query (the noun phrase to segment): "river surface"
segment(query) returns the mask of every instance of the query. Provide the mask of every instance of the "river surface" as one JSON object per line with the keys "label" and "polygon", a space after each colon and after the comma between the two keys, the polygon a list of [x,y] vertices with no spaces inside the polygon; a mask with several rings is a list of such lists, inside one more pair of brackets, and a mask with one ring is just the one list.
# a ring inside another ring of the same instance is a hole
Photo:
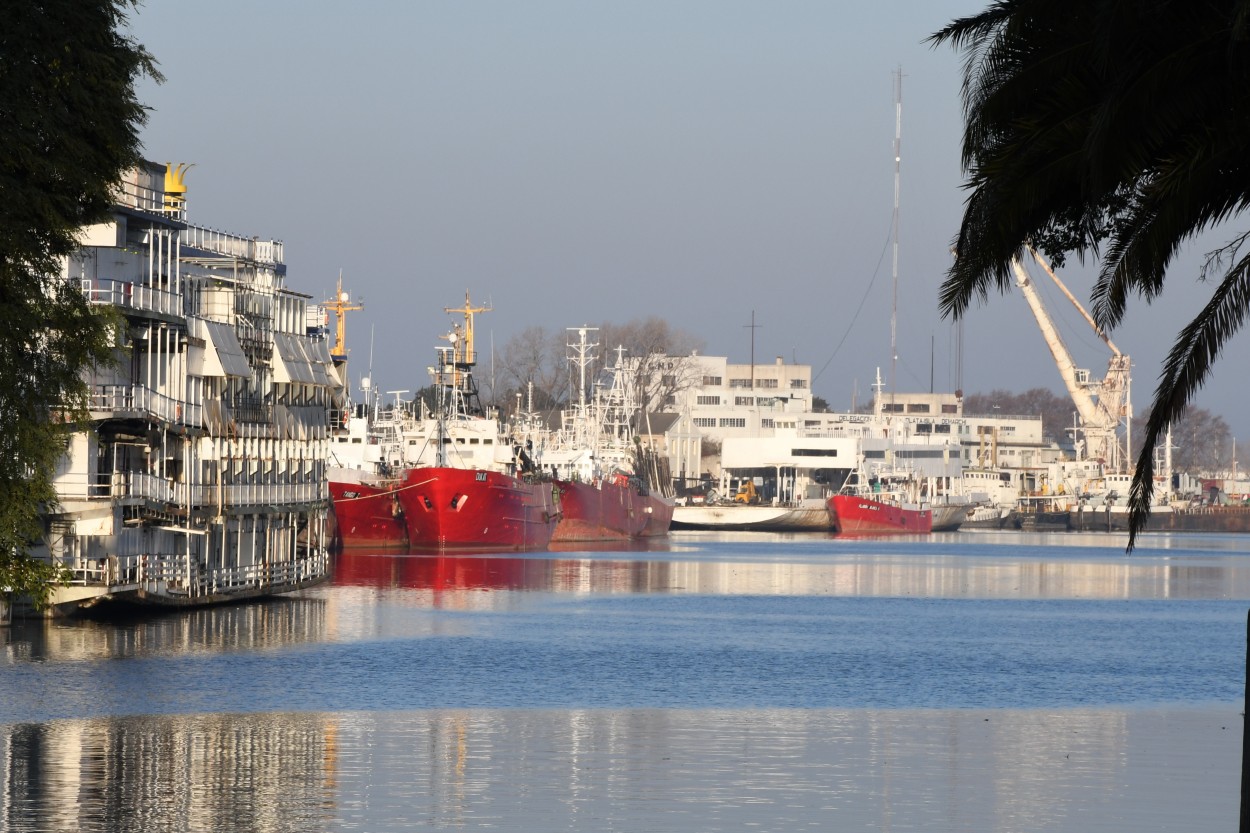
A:
{"label": "river surface", "polygon": [[646,550],[448,556],[349,552],[336,557],[334,582],[300,594],[249,604],[101,621],[19,622],[0,632],[0,831],[675,831],[922,830],[1068,831],[1233,830],[1239,811],[1250,575],[1250,536],[1148,534],[1131,556],[1121,535],[970,532],[896,539],[680,533]]}

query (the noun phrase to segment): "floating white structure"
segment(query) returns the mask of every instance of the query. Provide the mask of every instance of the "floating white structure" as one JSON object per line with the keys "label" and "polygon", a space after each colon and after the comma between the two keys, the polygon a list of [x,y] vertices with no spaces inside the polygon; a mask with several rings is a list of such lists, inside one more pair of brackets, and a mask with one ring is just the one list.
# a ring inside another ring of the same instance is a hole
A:
{"label": "floating white structure", "polygon": [[119,366],[97,369],[91,376],[91,429],[73,434],[55,480],[61,503],[48,511],[43,556],[70,568],[75,581],[52,595],[53,609],[64,613],[108,599],[169,606],[202,604],[289,591],[320,582],[329,574],[324,542],[327,505],[325,472],[331,421],[342,416],[343,384],[335,370],[317,312],[306,296],[287,289],[282,242],[233,235],[186,223],[184,168],[145,163],[124,177],[111,221],[84,230],[82,249],[64,262],[63,278],[79,286],[92,303],[113,306],[126,320],[125,343],[118,345]]}

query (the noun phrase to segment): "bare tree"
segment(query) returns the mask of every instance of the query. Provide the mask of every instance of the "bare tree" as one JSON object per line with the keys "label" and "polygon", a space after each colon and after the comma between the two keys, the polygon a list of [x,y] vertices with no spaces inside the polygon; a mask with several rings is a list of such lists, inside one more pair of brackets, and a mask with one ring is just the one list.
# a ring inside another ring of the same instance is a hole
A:
{"label": "bare tree", "polygon": [[[1172,467],[1174,471],[1199,476],[1212,476],[1231,469],[1233,456],[1231,434],[1229,427],[1223,418],[1203,408],[1190,407],[1172,425],[1171,435],[1172,445]],[[1134,420],[1133,438],[1135,442],[1134,453],[1140,453],[1140,438],[1144,437],[1148,414]],[[1163,445],[1167,442],[1166,436],[1156,450],[1161,454]]]}
{"label": "bare tree", "polygon": [[541,326],[531,326],[511,337],[504,345],[499,360],[499,387],[503,397],[496,397],[496,404],[506,409],[513,407],[511,400],[519,393],[524,401],[522,405],[528,405],[532,384],[533,408],[541,410],[557,407],[567,399],[567,374],[565,357],[564,332],[554,333]]}
{"label": "bare tree", "polygon": [[652,316],[620,325],[605,323],[600,328],[599,336],[608,366],[614,365],[616,349],[622,348],[630,371],[627,387],[637,405],[653,411],[671,408],[676,400],[676,394],[701,382],[700,369],[692,354],[703,348],[703,340],[685,331],[675,328],[663,319]]}

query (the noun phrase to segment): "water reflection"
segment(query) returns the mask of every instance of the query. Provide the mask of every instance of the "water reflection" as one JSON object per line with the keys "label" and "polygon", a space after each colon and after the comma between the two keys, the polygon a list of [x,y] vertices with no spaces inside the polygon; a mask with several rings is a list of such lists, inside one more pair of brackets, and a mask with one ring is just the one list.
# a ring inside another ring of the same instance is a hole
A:
{"label": "water reflection", "polygon": [[699,830],[828,828],[949,830],[1230,829],[1236,816],[1240,729],[1235,708],[1199,710],[948,711],[790,710],[490,710],[121,718],[0,726],[0,761],[3,765],[0,830],[208,831],[403,830],[451,827],[529,830]]}
{"label": "water reflection", "polygon": [[0,667],[15,663],[119,659],[166,654],[208,653],[261,650],[321,641],[326,633],[327,602],[322,598],[286,596],[255,602],[169,612],[148,610],[109,620],[16,620],[9,628],[0,628]]}
{"label": "water reflection", "polygon": [[796,596],[817,595],[876,597],[1014,599],[1250,599],[1250,559],[1243,554],[1196,553],[1184,558],[1129,556],[1116,552],[1076,549],[1024,551],[997,547],[944,549],[923,544],[847,548],[825,541],[822,549],[810,540],[762,545],[712,543],[681,554],[626,559],[589,552],[578,558],[549,555],[444,555],[344,552],[334,558],[335,586],[420,590],[431,605],[470,608],[494,603],[465,591],[513,590],[573,594],[668,594]]}

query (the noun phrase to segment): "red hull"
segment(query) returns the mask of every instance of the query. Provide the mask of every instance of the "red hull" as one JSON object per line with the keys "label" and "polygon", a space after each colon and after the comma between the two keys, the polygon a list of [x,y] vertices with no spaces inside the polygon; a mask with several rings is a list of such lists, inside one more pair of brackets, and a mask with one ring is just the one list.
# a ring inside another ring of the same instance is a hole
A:
{"label": "red hull", "polygon": [[381,548],[406,547],[408,543],[406,528],[395,488],[397,481],[387,481],[383,484],[329,481],[328,485],[333,508],[335,527],[334,539],[340,547],[358,547]]}
{"label": "red hull", "polygon": [[424,467],[405,470],[399,495],[411,548],[454,549],[540,550],[548,547],[559,516],[551,482],[532,482],[491,471],[442,467]]}
{"label": "red hull", "polygon": [[856,534],[926,533],[932,532],[932,509],[911,509],[865,497],[839,494],[831,497],[828,504],[831,515],[839,533]]}
{"label": "red hull", "polygon": [[578,541],[607,541],[628,539],[641,536],[646,526],[647,516],[644,510],[643,497],[627,483],[606,482],[597,487],[593,484],[558,480],[554,481],[560,493],[561,518],[552,539],[557,542]]}
{"label": "red hull", "polygon": [[644,497],[644,510],[647,520],[640,537],[655,537],[668,536],[673,515],[674,501],[651,494]]}

